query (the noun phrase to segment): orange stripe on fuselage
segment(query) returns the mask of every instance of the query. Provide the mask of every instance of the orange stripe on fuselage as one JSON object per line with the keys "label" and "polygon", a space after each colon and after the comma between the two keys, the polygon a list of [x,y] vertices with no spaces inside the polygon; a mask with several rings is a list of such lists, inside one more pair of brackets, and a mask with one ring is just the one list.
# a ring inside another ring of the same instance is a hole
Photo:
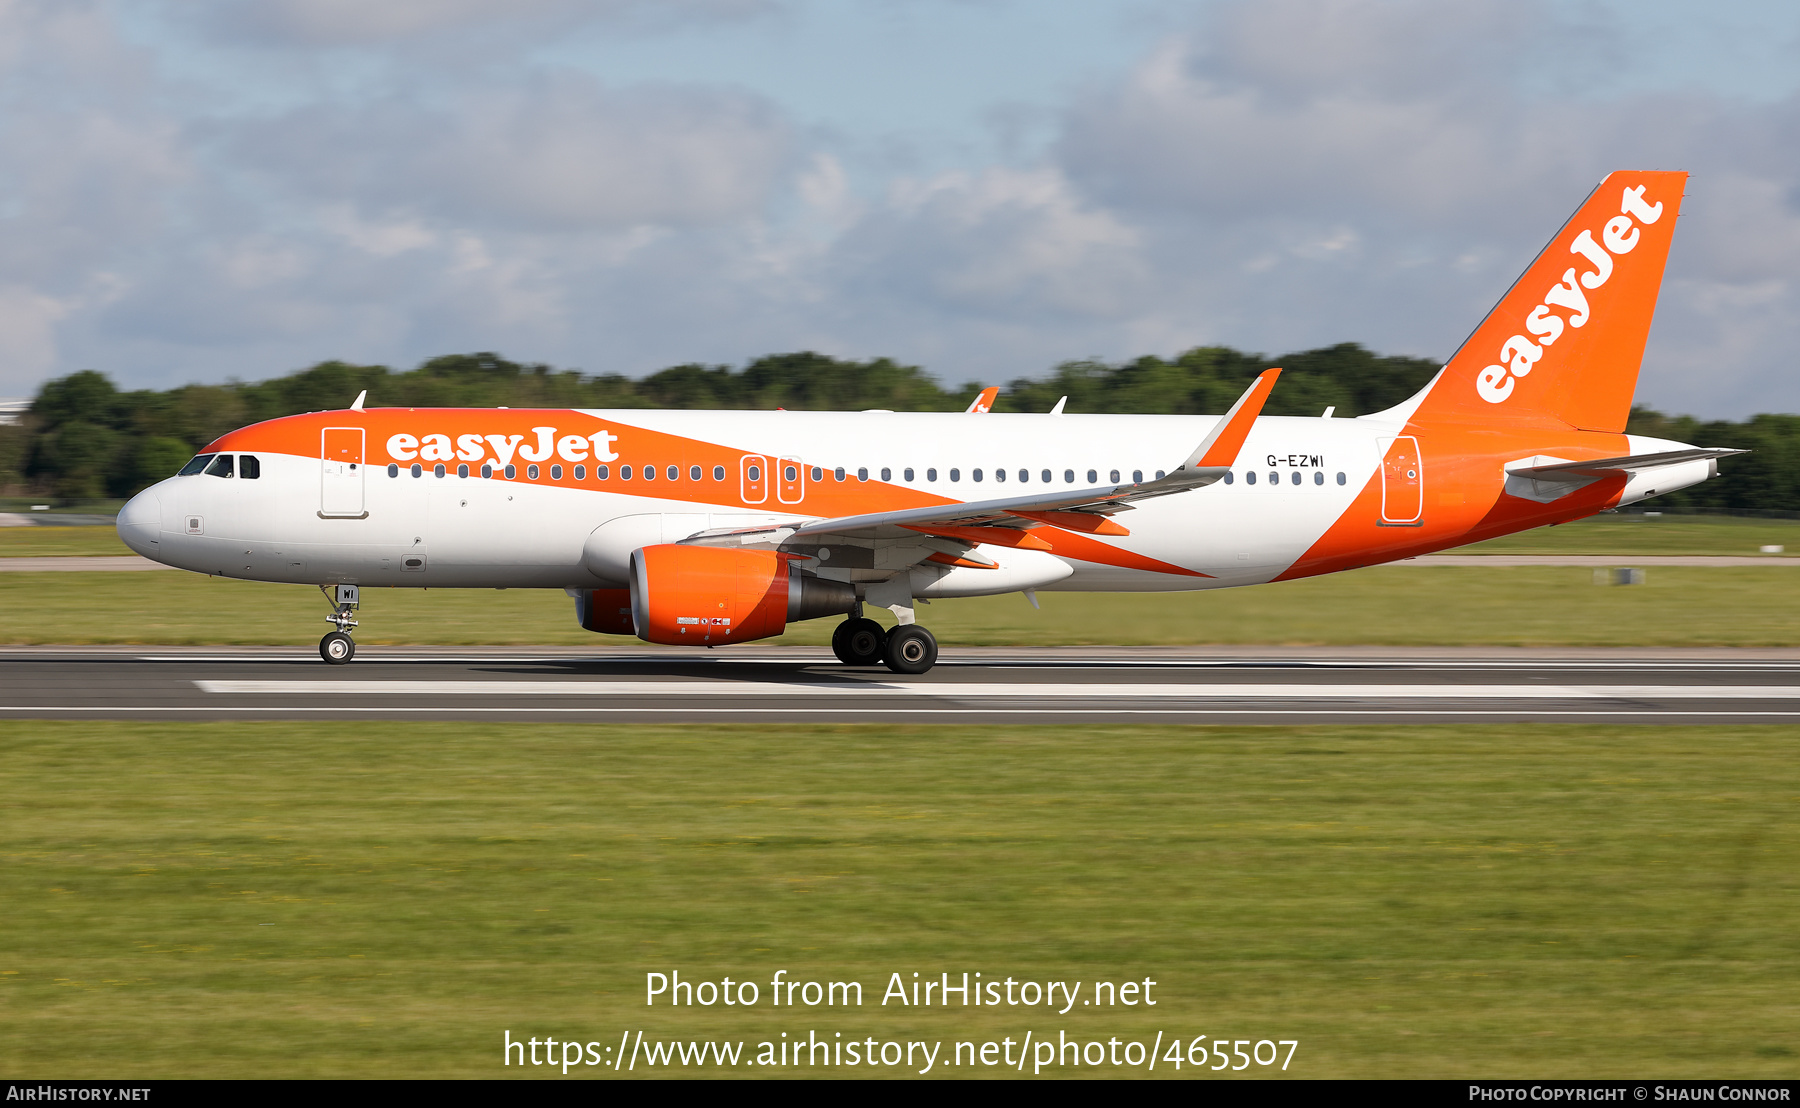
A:
{"label": "orange stripe on fuselage", "polygon": [[1579,460],[1614,457],[1631,452],[1625,435],[1576,431],[1548,421],[1533,426],[1484,427],[1458,424],[1408,425],[1401,434],[1414,437],[1420,446],[1425,500],[1420,526],[1382,525],[1382,473],[1379,467],[1348,509],[1278,580],[1293,579],[1383,563],[1545,525],[1582,518],[1616,505],[1627,480],[1623,475],[1605,477],[1547,505],[1503,494],[1505,465],[1537,454]]}

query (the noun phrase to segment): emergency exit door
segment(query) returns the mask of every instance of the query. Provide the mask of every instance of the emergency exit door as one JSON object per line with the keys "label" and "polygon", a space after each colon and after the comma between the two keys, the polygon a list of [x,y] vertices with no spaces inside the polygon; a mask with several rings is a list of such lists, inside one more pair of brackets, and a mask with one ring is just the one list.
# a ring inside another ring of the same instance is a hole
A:
{"label": "emergency exit door", "polygon": [[1423,484],[1422,463],[1416,437],[1404,436],[1384,441],[1385,445],[1382,473],[1382,524],[1390,526],[1422,526]]}
{"label": "emergency exit door", "polygon": [[741,498],[745,504],[761,504],[766,500],[768,485],[768,461],[766,457],[758,455],[746,455],[741,458],[740,465]]}
{"label": "emergency exit door", "polygon": [[320,515],[329,518],[361,518],[366,516],[364,497],[364,430],[360,428],[325,428],[322,433],[322,477]]}

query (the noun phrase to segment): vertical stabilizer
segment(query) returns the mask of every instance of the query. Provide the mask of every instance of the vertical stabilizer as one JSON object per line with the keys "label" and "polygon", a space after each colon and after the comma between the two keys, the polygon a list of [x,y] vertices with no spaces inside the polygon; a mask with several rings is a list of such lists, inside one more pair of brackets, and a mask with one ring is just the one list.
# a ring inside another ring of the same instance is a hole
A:
{"label": "vertical stabilizer", "polygon": [[1414,420],[1505,421],[1508,415],[1553,418],[1578,429],[1618,433],[1624,430],[1687,177],[1685,172],[1623,171],[1610,174],[1547,246],[1456,353],[1413,415]]}

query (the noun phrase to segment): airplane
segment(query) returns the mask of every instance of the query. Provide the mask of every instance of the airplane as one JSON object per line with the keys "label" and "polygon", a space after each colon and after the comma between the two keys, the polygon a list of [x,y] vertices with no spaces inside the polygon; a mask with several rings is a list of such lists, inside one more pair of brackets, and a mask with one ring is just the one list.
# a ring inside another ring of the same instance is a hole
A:
{"label": "airplane", "polygon": [[[946,598],[1047,591],[1183,591],[1256,585],[1369,566],[1614,509],[1716,477],[1718,458],[1737,453],[1624,433],[1687,174],[1626,171],[1604,179],[1427,386],[1397,407],[1353,418],[1261,416],[1281,370],[1264,371],[1224,416],[1101,415],[992,413],[993,388],[962,413],[365,408],[366,392],[347,409],[281,417],[230,432],[124,506],[116,527],[129,548],[166,565],[224,577],[319,586],[333,610],[319,652],[329,664],[349,663],[363,586],[566,590],[582,628],[659,644],[713,647],[779,636],[790,623],[842,615],[831,644],[842,663],[921,675],[937,662],[938,642],[916,619],[917,606]],[[894,613],[892,630],[864,614],[876,606]]]}

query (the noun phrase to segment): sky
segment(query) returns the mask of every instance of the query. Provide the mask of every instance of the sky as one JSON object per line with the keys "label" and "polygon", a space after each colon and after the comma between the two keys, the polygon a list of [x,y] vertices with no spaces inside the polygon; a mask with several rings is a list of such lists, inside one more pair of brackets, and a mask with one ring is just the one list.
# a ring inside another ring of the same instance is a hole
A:
{"label": "sky", "polygon": [[1671,0],[463,0],[0,0],[0,395],[29,395],[47,378],[97,368],[129,388],[271,377],[330,358],[407,367],[438,354],[492,349],[516,360],[636,376],[678,363],[736,364],[794,349],[918,364],[949,384],[1041,375],[1068,358],[1121,360],[1215,343],[1273,354],[1353,340],[1380,352],[1445,359],[1608,170],[1658,167],[1692,172],[1637,396],[1650,407],[1719,419],[1800,405],[1800,4]]}

